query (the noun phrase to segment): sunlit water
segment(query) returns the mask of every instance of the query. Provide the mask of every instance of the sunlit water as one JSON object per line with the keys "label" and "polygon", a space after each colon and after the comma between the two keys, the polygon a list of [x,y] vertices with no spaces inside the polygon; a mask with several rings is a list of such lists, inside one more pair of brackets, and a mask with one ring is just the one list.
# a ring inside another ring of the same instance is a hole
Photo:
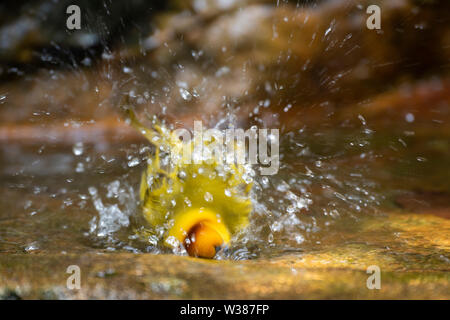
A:
{"label": "sunlit water", "polygon": [[[252,198],[254,207],[248,228],[234,238],[228,250],[218,253],[218,259],[247,259],[278,256],[289,253],[300,253],[316,249],[327,242],[346,241],[346,234],[357,232],[358,223],[368,217],[379,215],[396,207],[394,200],[396,195],[404,191],[415,190],[422,185],[448,186],[446,172],[438,170],[445,158],[449,162],[448,154],[436,155],[436,150],[430,150],[430,140],[412,139],[413,148],[391,149],[399,137],[369,131],[362,126],[351,130],[344,129],[331,133],[308,128],[282,135],[280,170],[275,176],[256,176]],[[140,176],[150,149],[144,143],[116,146],[100,151],[94,145],[78,143],[70,147],[26,146],[18,144],[2,145],[0,154],[1,168],[0,189],[2,193],[0,232],[0,251],[5,252],[53,252],[128,251],[139,253],[171,253],[154,238],[143,239],[135,234],[145,224],[140,208],[138,193]]]}
{"label": "sunlit water", "polygon": [[[251,259],[312,251],[327,243],[345,242],[348,234],[358,232],[358,225],[366,219],[397,209],[396,196],[406,191],[431,190],[450,192],[450,156],[448,141],[436,135],[414,134],[416,124],[412,115],[407,114],[404,121],[393,128],[373,127],[362,116],[349,119],[353,125],[341,126],[339,121],[325,120],[319,125],[308,125],[281,132],[280,171],[274,176],[256,176],[252,192],[253,210],[248,228],[236,236],[228,248],[217,255],[219,259]],[[0,252],[56,253],[129,251],[142,254],[173,253],[161,245],[159,239],[139,237],[136,233],[144,226],[138,194],[140,178],[151,147],[143,143],[118,143],[109,145],[81,142],[61,146],[50,142],[34,144],[5,143],[0,146]],[[221,115],[236,121],[241,116],[230,111],[241,103],[215,95],[215,88],[235,80],[221,77],[234,72],[225,63],[202,57],[204,51],[176,52],[178,43],[166,46],[167,56],[176,61],[169,70],[148,63],[146,54],[137,54],[138,59],[121,60],[105,46],[98,78],[112,84],[112,95],[130,94],[138,105],[151,105],[154,109],[145,111],[178,122],[176,111],[184,112],[192,107],[193,113],[205,110],[203,116],[211,127],[219,124]],[[77,79],[76,88],[83,82],[87,91],[97,94],[103,91],[94,82],[89,84],[88,64],[64,66],[70,71],[49,70],[45,71],[49,100],[65,87],[64,81],[69,74]],[[290,54],[283,52],[283,64],[271,74],[261,66],[257,76],[264,77],[268,72],[274,81],[293,81],[296,75],[287,74],[287,80],[279,75],[289,69]],[[26,120],[39,126],[58,121],[57,112],[37,110]],[[268,108],[273,102],[257,93],[245,98],[257,106],[247,116],[258,123],[259,108]],[[331,43],[350,53],[356,45],[351,43],[351,32]],[[208,104],[194,108],[197,97],[220,106],[218,115],[208,117]],[[333,18],[324,35],[316,37],[325,41],[333,32],[336,24]],[[327,76],[321,75],[329,84],[330,94],[342,88]],[[288,94],[284,112],[305,106],[297,106]],[[7,104],[8,94],[0,91],[0,106]],[[305,66],[298,72],[308,72],[309,61],[296,61]],[[262,91],[272,92],[274,88],[267,82]],[[246,91],[247,83],[238,83],[239,90]],[[266,8],[251,13],[267,15]],[[272,28],[275,39],[280,22]],[[192,89],[188,81],[201,84]],[[222,47],[219,51],[226,55],[228,48]],[[339,81],[343,74],[332,75]],[[237,67],[245,69],[247,62]],[[45,58],[52,62],[50,54]]]}

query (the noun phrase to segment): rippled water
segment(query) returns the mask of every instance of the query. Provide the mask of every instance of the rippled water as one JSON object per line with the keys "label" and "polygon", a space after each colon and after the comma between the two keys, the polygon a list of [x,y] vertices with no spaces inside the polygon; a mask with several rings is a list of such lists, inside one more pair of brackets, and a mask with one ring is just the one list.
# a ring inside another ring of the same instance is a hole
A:
{"label": "rippled water", "polygon": [[[299,253],[314,250],[327,243],[346,240],[346,235],[356,233],[359,225],[365,218],[383,214],[396,208],[395,197],[402,193],[432,186],[436,189],[450,191],[449,173],[444,164],[450,161],[449,152],[435,147],[443,144],[440,138],[402,137],[407,141],[399,142],[400,134],[372,131],[363,125],[331,131],[308,127],[282,135],[280,169],[277,175],[256,177],[252,195],[254,206],[248,229],[236,237],[228,250],[219,253],[219,259],[243,259],[277,256],[295,252]],[[159,245],[157,239],[143,239],[135,234],[145,223],[141,215],[138,196],[140,178],[149,149],[145,143],[101,147],[86,143],[69,146],[6,144],[1,146],[0,161],[1,174],[0,189],[2,193],[0,231],[0,252],[50,252],[127,251],[139,253],[170,253],[168,249]],[[402,147],[404,143],[408,143],[408,148]]]}

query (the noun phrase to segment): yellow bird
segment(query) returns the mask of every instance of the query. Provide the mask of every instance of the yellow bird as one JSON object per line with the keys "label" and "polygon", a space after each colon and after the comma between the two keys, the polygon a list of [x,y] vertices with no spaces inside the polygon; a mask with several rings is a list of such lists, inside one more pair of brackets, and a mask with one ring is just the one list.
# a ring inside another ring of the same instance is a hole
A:
{"label": "yellow bird", "polygon": [[148,166],[141,178],[140,197],[144,217],[154,229],[163,230],[163,241],[166,246],[173,248],[184,247],[190,256],[206,258],[213,258],[219,249],[228,244],[232,236],[247,226],[252,207],[250,192],[252,184],[244,179],[246,169],[243,165],[234,163],[225,164],[214,153],[212,159],[198,163],[189,163],[181,154],[185,147],[194,150],[193,138],[189,141],[183,141],[177,136],[162,125],[153,125],[152,129],[147,128],[138,121],[130,108],[126,107],[128,118],[132,126],[144,135],[156,148],[155,155],[148,160]]}

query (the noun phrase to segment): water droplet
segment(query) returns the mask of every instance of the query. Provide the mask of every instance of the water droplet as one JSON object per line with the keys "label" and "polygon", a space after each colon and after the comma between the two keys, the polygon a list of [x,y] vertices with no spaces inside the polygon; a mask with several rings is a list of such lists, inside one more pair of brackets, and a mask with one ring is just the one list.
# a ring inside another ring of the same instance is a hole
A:
{"label": "water droplet", "polygon": [[26,252],[30,252],[35,251],[39,249],[38,243],[36,241],[34,242],[33,242],[26,246],[24,249]]}
{"label": "water droplet", "polygon": [[141,161],[137,158],[136,157],[132,158],[128,163],[129,168],[130,167],[134,167],[138,165],[140,162]]}
{"label": "water droplet", "polygon": [[253,182],[253,178],[249,175],[248,174],[244,174],[243,177],[243,181],[244,179],[245,183],[249,184]]}
{"label": "water droplet", "polygon": [[84,171],[84,164],[80,162],[77,164],[77,166],[75,170],[77,173],[85,172]]}
{"label": "water droplet", "polygon": [[185,171],[180,171],[178,174],[179,178],[184,179],[188,176],[187,175]]}
{"label": "water droplet", "polygon": [[268,178],[264,176],[263,178],[262,176],[261,183],[264,188],[267,188],[269,185],[269,180]]}
{"label": "water droplet", "polygon": [[117,198],[119,194],[120,182],[117,180],[116,180],[112,182],[107,186],[108,193],[107,194],[107,198]]}
{"label": "water droplet", "polygon": [[89,57],[85,57],[81,62],[84,66],[91,66],[92,62],[92,61]]}
{"label": "water droplet", "polygon": [[275,221],[272,225],[271,228],[273,232],[278,232],[282,229],[282,225],[279,221]]}
{"label": "water droplet", "polygon": [[296,235],[295,237],[295,241],[299,244],[301,244],[305,240],[303,236],[299,235]]}
{"label": "water droplet", "polygon": [[187,90],[183,88],[179,88],[179,91],[181,96],[184,100],[189,101],[193,98],[192,97],[191,93]]}
{"label": "water droplet", "polygon": [[416,158],[418,160],[416,161],[423,162],[427,161],[427,159],[423,157],[420,157],[420,156]]}
{"label": "water droplet", "polygon": [[90,195],[92,196],[96,196],[97,194],[97,189],[94,187],[89,187],[88,190]]}
{"label": "water droplet", "polygon": [[205,192],[204,197],[205,201],[210,202],[214,201],[213,200],[213,195],[211,193],[207,192]]}
{"label": "water droplet", "polygon": [[290,108],[291,110],[292,104],[288,104],[283,110],[284,112],[288,112],[289,110]]}
{"label": "water droplet", "polygon": [[406,122],[410,123],[414,122],[415,118],[415,116],[411,113],[407,113],[405,116],[405,118]]}
{"label": "water droplet", "polygon": [[82,142],[79,142],[75,143],[72,149],[74,154],[74,155],[79,156],[83,154],[84,150],[84,144]]}
{"label": "water droplet", "polygon": [[124,73],[128,74],[132,73],[133,70],[131,68],[124,66],[126,67],[122,67],[124,68],[122,69]]}

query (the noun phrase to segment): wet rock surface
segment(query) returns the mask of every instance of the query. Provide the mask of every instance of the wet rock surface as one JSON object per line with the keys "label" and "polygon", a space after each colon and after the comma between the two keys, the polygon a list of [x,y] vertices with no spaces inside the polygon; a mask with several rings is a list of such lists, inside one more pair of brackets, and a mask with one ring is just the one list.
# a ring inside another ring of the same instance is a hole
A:
{"label": "wet rock surface", "polygon": [[[361,235],[340,244],[327,244],[318,250],[300,255],[287,255],[279,258],[248,261],[214,261],[167,255],[120,253],[94,253],[66,254],[36,253],[1,255],[0,260],[2,266],[0,286],[2,298],[76,299],[146,299],[150,298],[189,299],[385,299],[448,299],[449,266],[448,253],[450,246],[448,235],[450,228],[448,220],[404,214],[369,223],[362,228]],[[69,275],[65,272],[68,265],[78,265],[81,270],[81,290],[67,290],[66,282]],[[381,268],[381,290],[369,290],[366,285],[368,277],[367,268],[375,264]],[[387,228],[395,228],[400,235],[395,242],[381,236]]]}
{"label": "wet rock surface", "polygon": [[[85,236],[90,217],[88,212],[83,213],[77,208],[60,208],[57,200],[50,201],[41,196],[45,202],[45,209],[39,209],[36,217],[25,213],[18,215],[13,206],[2,206],[2,218],[0,222],[0,267],[0,295],[6,299],[134,299],[164,298],[173,299],[344,299],[448,299],[448,286],[450,279],[450,220],[425,212],[418,214],[398,210],[373,216],[367,216],[349,225],[350,220],[342,220],[328,232],[322,232],[315,243],[305,241],[301,251],[250,260],[206,260],[168,254],[130,253],[134,248],[130,246],[119,249],[90,241]],[[66,271],[70,265],[77,265],[81,271],[81,290],[69,290],[66,284],[70,275]],[[374,265],[381,269],[381,290],[369,290],[366,285],[369,275],[367,269]],[[15,204],[20,203],[17,192],[3,191]],[[26,197],[37,203],[40,195]]]}

